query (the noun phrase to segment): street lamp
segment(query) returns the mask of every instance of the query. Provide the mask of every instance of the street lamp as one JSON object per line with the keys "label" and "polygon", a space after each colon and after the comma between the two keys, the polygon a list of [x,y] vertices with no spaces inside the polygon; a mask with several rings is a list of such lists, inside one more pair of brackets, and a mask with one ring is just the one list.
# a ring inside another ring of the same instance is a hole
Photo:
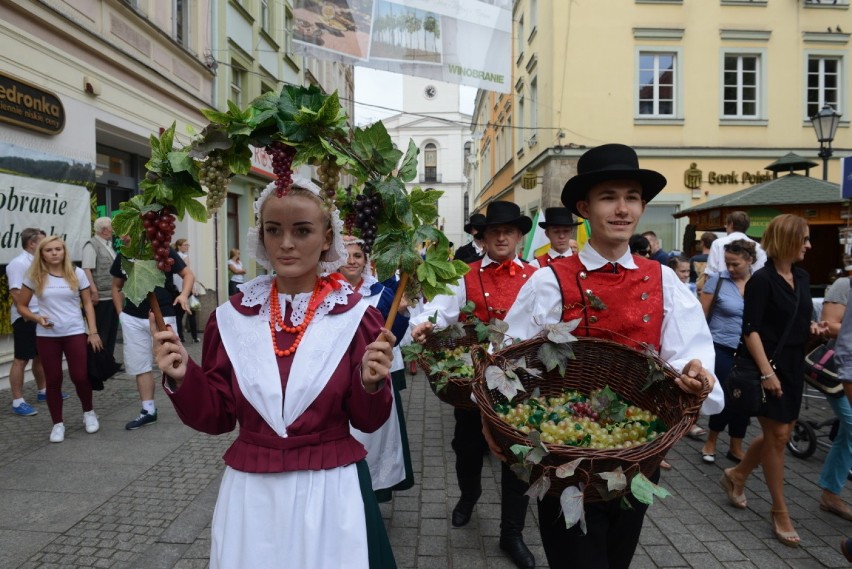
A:
{"label": "street lamp", "polygon": [[841,114],[836,112],[830,105],[825,104],[821,110],[810,118],[814,128],[820,147],[819,157],[823,160],[823,180],[828,180],[828,160],[833,154],[831,147],[831,143],[835,136]]}

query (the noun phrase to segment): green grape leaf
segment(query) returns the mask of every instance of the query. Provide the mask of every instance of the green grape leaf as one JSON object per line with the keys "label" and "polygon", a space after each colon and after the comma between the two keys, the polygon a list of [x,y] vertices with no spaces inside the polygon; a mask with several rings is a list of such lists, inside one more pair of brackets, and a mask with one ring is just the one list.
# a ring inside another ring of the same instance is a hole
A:
{"label": "green grape leaf", "polygon": [[[431,225],[420,225],[414,229],[414,241],[417,243],[422,243],[427,241],[433,243],[439,243],[441,240],[446,238],[437,228]],[[448,252],[448,246],[447,248],[447,254]]]}
{"label": "green grape leaf", "polygon": [[508,330],[508,324],[502,320],[494,318],[488,324],[489,341],[496,349],[500,349],[504,346]]}
{"label": "green grape leaf", "polygon": [[437,220],[438,214],[438,201],[444,192],[430,189],[424,190],[418,187],[414,187],[410,192],[409,197],[412,213],[419,221],[421,225],[431,225]]}
{"label": "green grape leaf", "polygon": [[229,122],[229,115],[225,113],[211,109],[200,108],[200,111],[205,118],[212,123],[216,123],[223,124]]}
{"label": "green grape leaf", "polygon": [[190,152],[188,153],[189,157],[199,160],[206,158],[215,150],[226,150],[232,147],[234,143],[229,136],[226,129],[219,125],[210,124],[202,130],[202,138],[192,142]]}
{"label": "green grape leaf", "polygon": [[[549,454],[549,451],[541,441],[541,432],[534,430],[529,433],[528,438],[532,446],[531,451],[525,456],[525,461],[534,464],[538,464],[543,458]],[[535,414],[538,414],[538,418],[536,423],[529,421],[532,424],[539,425],[544,416],[544,409],[537,409]]]}
{"label": "green grape leaf", "polygon": [[641,503],[649,505],[653,503],[654,497],[664,498],[670,495],[668,491],[652,482],[639,471],[632,479],[630,485],[631,492],[636,499]]}
{"label": "green grape leaf", "polygon": [[563,491],[560,497],[560,502],[565,520],[566,526],[569,529],[579,523],[581,530],[584,535],[587,533],[582,488],[577,486],[570,486]]}
{"label": "green grape leaf", "polygon": [[251,150],[247,145],[238,150],[235,148],[230,152],[224,155],[223,159],[227,167],[234,173],[244,175],[249,173],[251,169],[251,164],[252,154]]}
{"label": "green grape leaf", "polygon": [[417,174],[417,157],[419,153],[419,149],[413,140],[409,140],[409,143],[407,151],[398,170],[398,177],[404,182],[409,182],[415,178]]}
{"label": "green grape leaf", "polygon": [[469,316],[473,315],[476,307],[475,302],[468,300],[460,309],[460,313]]}
{"label": "green grape leaf", "polygon": [[356,127],[353,132],[350,150],[363,162],[382,175],[390,175],[402,156],[402,152],[395,148],[391,139],[385,127],[380,120],[365,128]]}
{"label": "green grape leaf", "polygon": [[144,231],[140,216],[142,209],[146,204],[144,197],[141,195],[136,195],[126,202],[122,202],[119,207],[120,209],[114,218],[112,223],[115,234],[121,237],[127,235],[138,238]]}
{"label": "green grape leaf", "polygon": [[419,356],[423,353],[424,348],[422,344],[416,343],[411,343],[400,348],[403,358],[406,363],[417,360]]}
{"label": "green grape leaf", "polygon": [[176,151],[168,152],[168,158],[172,171],[176,173],[179,172],[197,172],[194,160],[189,155],[189,150],[180,150]]}
{"label": "green grape leaf", "polygon": [[489,389],[495,389],[501,393],[507,400],[512,401],[519,391],[525,391],[521,383],[514,372],[510,370],[504,370],[497,366],[492,365],[486,368],[485,375],[487,385]]}
{"label": "green grape leaf", "polygon": [[488,325],[480,321],[475,326],[475,331],[477,335],[478,342],[483,342],[487,340],[488,336]]}
{"label": "green grape leaf", "polygon": [[515,444],[510,447],[510,450],[516,458],[520,461],[524,461],[527,455],[532,449],[533,447],[525,445]]}
{"label": "green grape leaf", "polygon": [[551,485],[550,477],[546,474],[544,474],[531,485],[525,493],[525,495],[540,501],[545,497]]}
{"label": "green grape leaf", "polygon": [[571,332],[575,330],[581,321],[583,319],[577,319],[566,322],[561,322],[546,326],[548,340],[557,344],[560,344],[577,341],[577,339]]}
{"label": "green grape leaf", "polygon": [[410,231],[398,231],[379,234],[375,241],[373,249],[373,258],[375,262],[379,281],[385,280],[394,275],[397,269],[405,273],[414,274],[417,266],[421,261],[413,246]]}
{"label": "green grape leaf", "polygon": [[537,356],[547,371],[551,371],[558,366],[560,375],[564,377],[569,359],[576,359],[572,347],[568,344],[557,344],[546,342],[540,346],[538,351]]}
{"label": "green grape leaf", "polygon": [[626,477],[620,465],[614,471],[598,473],[598,476],[607,482],[607,487],[608,491],[615,492],[622,490],[627,487],[627,482]]}
{"label": "green grape leaf", "polygon": [[176,215],[179,219],[183,219],[184,213],[188,213],[193,220],[200,222],[206,222],[207,218],[207,211],[204,205],[187,195],[181,195],[175,199],[175,204]]}
{"label": "green grape leaf", "polygon": [[579,464],[585,459],[581,457],[567,463],[565,463],[556,468],[556,476],[559,478],[565,478],[573,476]]}
{"label": "green grape leaf", "polygon": [[653,360],[649,359],[648,361],[649,371],[645,383],[641,389],[643,392],[649,389],[658,383],[663,382],[667,379],[662,368]]}
{"label": "green grape leaf", "polygon": [[434,325],[437,321],[437,309],[434,314],[429,317],[428,316],[428,321]]}
{"label": "green grape leaf", "polygon": [[146,298],[148,293],[153,291],[157,286],[161,287],[165,285],[165,274],[157,268],[155,260],[138,260],[121,264],[126,273],[127,277],[122,290],[128,300],[136,305],[141,304]]}

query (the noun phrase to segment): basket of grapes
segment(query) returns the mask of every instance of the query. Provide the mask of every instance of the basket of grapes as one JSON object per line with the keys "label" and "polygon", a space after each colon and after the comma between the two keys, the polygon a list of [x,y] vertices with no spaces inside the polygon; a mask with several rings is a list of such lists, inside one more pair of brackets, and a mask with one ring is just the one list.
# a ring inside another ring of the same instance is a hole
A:
{"label": "basket of grapes", "polygon": [[487,345],[487,326],[474,318],[463,323],[457,323],[442,329],[436,329],[423,344],[412,344],[403,348],[403,354],[406,361],[416,361],[426,374],[431,389],[440,400],[457,408],[470,409],[478,408],[471,398],[474,370],[471,351],[474,347]]}
{"label": "basket of grapes", "polygon": [[651,349],[638,350],[609,340],[587,337],[574,337],[570,332],[576,323],[561,323],[549,328],[548,334],[514,344],[490,354],[481,349],[473,353],[476,379],[473,392],[481,413],[494,439],[518,476],[531,484],[528,494],[540,498],[547,494],[560,497],[569,526],[582,519],[583,503],[614,499],[630,493],[643,503],[651,503],[654,496],[663,497],[668,493],[650,480],[668,449],[684,436],[695,422],[702,402],[711,389],[707,381],[701,395],[686,394],[673,381],[679,375]]}

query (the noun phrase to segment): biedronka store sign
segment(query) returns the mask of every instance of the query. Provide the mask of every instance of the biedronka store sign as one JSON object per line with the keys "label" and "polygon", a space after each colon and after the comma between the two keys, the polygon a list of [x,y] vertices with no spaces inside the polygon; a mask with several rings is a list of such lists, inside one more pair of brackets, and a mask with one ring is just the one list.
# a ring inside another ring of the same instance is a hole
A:
{"label": "biedronka store sign", "polygon": [[[76,184],[37,178],[46,171],[54,172],[67,170],[71,162],[59,156],[51,156],[15,144],[5,143],[0,136],[0,146],[3,150],[0,160],[0,264],[7,264],[21,252],[20,232],[27,227],[40,228],[49,235],[58,235],[65,240],[72,260],[81,259],[82,248],[90,233],[90,194],[85,186]],[[0,123],[6,123],[45,135],[58,135],[65,127],[65,112],[61,100],[55,94],[0,71]],[[57,177],[67,177],[57,173]],[[57,165],[65,166],[57,169]]]}

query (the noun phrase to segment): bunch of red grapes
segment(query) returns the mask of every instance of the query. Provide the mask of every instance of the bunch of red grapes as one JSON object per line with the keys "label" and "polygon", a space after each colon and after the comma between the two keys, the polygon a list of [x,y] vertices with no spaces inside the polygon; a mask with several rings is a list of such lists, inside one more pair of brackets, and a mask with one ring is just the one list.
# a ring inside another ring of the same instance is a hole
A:
{"label": "bunch of red grapes", "polygon": [[276,196],[281,197],[289,192],[292,184],[292,163],[296,153],[296,149],[279,141],[275,141],[266,147],[267,152],[269,153],[272,159],[273,172],[276,176]]}
{"label": "bunch of red grapes", "polygon": [[355,225],[360,231],[360,235],[364,242],[363,250],[366,254],[370,254],[376,235],[378,219],[381,212],[382,204],[381,197],[373,191],[368,190],[356,197],[355,208]]}
{"label": "bunch of red grapes", "polygon": [[588,417],[591,419],[596,421],[599,420],[599,413],[593,411],[589,403],[587,402],[575,402],[568,405],[568,407],[575,416],[580,418],[584,417]]}
{"label": "bunch of red grapes", "polygon": [[151,243],[158,269],[165,272],[170,272],[175,260],[169,256],[171,240],[176,227],[174,214],[169,209],[164,207],[158,211],[149,211],[140,215],[147,238]]}

